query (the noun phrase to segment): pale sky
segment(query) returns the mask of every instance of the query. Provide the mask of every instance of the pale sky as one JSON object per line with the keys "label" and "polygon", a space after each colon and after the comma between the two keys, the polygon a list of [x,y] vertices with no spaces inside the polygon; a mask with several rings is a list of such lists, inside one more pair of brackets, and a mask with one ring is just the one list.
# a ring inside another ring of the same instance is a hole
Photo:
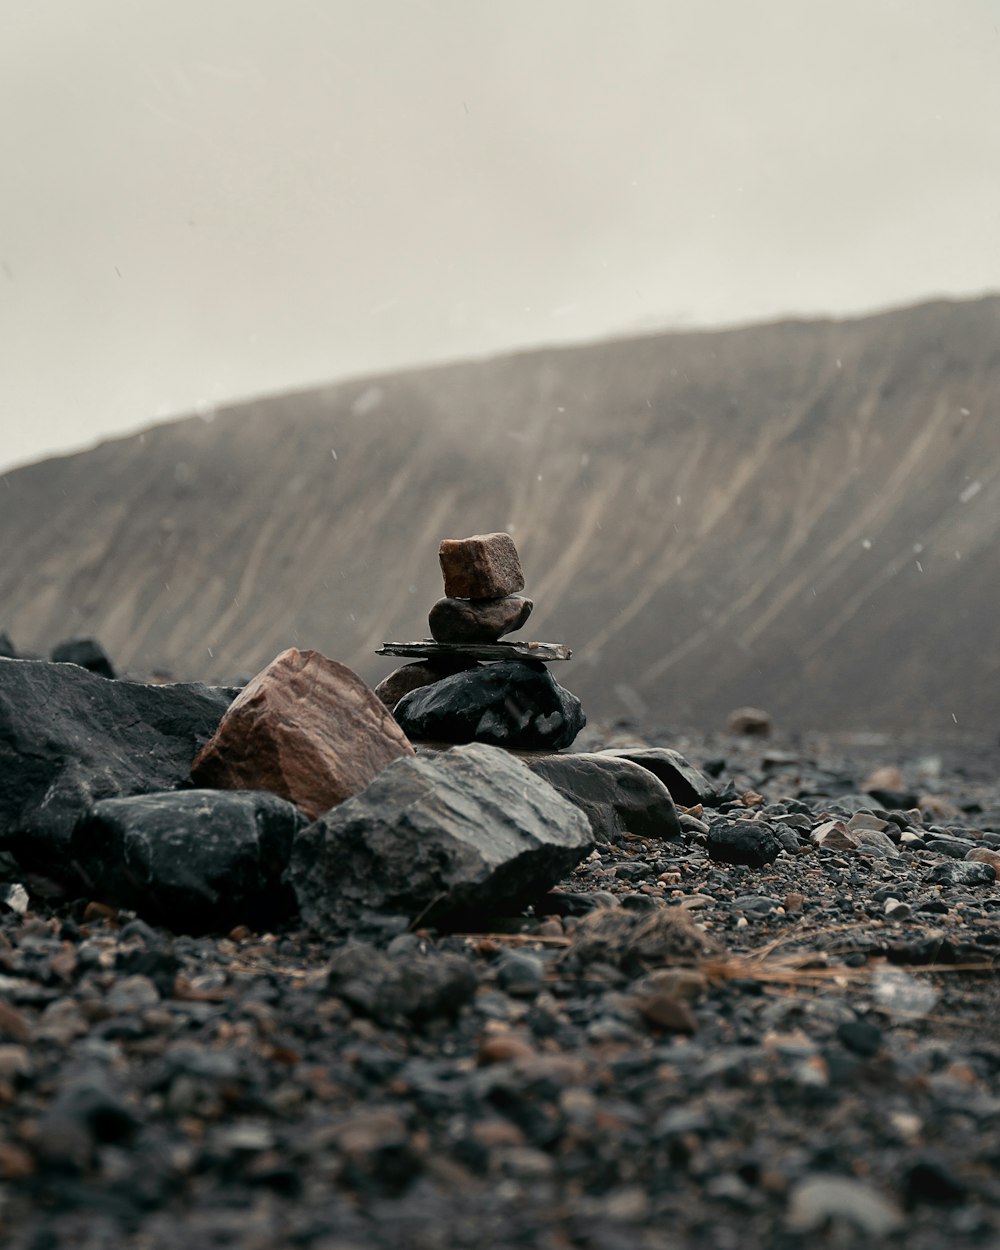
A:
{"label": "pale sky", "polygon": [[214,0],[0,0],[0,469],[230,400],[409,364],[679,326],[729,324],[789,314],[846,314],[938,296],[1000,290],[1000,0]]}

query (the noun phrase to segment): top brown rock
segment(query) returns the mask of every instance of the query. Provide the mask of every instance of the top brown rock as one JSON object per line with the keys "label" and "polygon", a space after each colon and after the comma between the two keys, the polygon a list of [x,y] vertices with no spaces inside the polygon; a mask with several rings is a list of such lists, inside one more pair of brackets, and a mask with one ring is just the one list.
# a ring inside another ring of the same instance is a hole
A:
{"label": "top brown rock", "polygon": [[505,597],[523,589],[525,583],[517,551],[512,538],[508,533],[500,532],[473,536],[463,539],[445,539],[440,543],[439,558],[444,578],[445,595],[452,598],[485,599]]}
{"label": "top brown rock", "polygon": [[364,789],[378,772],[397,758],[414,754],[412,747],[384,704],[351,669],[316,652],[286,649],[247,685],[226,712],[214,736],[197,755],[191,769],[195,784],[216,788],[267,790],[291,801],[312,819]]}

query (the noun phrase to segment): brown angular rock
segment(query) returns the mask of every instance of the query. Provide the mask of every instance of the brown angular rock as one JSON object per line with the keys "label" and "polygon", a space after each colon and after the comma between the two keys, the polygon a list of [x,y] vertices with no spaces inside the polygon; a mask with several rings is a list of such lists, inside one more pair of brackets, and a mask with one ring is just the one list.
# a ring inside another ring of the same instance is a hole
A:
{"label": "brown angular rock", "polygon": [[437,642],[458,644],[465,643],[491,643],[523,626],[532,611],[533,601],[523,596],[510,595],[499,598],[483,599],[443,598],[436,602],[429,613],[429,624],[432,637]]}
{"label": "brown angular rock", "polygon": [[857,833],[851,832],[843,821],[835,820],[828,820],[813,830],[810,836],[812,842],[827,849],[840,850],[856,850],[860,844],[860,839]]}
{"label": "brown angular rock", "polygon": [[317,652],[291,649],[280,654],[244,688],[225,714],[214,736],[197,755],[190,770],[196,784],[213,788],[267,790],[292,802],[312,820],[363,789],[392,760],[413,754],[413,748],[380,699],[353,671]]}
{"label": "brown angular rock", "polygon": [[456,672],[478,667],[477,662],[456,657],[452,658],[443,657],[439,660],[431,659],[404,665],[390,673],[374,688],[374,692],[391,712],[402,698],[413,690],[432,684]]}
{"label": "brown angular rock", "polygon": [[439,558],[444,579],[445,595],[452,598],[489,599],[512,595],[523,589],[525,583],[518,554],[511,535],[500,532],[474,536],[464,539],[443,539],[439,548]]}

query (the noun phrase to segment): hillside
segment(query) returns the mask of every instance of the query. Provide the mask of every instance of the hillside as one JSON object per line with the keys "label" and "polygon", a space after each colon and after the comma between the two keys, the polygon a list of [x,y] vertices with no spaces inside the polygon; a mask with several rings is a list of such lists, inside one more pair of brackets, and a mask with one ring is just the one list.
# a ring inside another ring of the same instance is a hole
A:
{"label": "hillside", "polygon": [[427,610],[441,592],[435,551],[440,537],[507,528],[518,543],[535,611],[525,636],[569,642],[576,658],[556,672],[594,715],[639,714],[656,725],[716,726],[735,704],[758,703],[785,726],[997,733],[1000,632],[996,627],[1000,538],[1000,297],[957,303],[939,302],[851,321],[790,322],[715,332],[676,333],[416,370],[234,405],[208,421],[196,417],[6,474],[0,481],[0,522],[5,556],[0,576],[0,624],[22,648],[41,650],[72,633],[96,633],[125,670],[217,679],[256,669],[287,644],[317,647],[375,681],[393,666],[371,654],[380,641],[424,636]]}

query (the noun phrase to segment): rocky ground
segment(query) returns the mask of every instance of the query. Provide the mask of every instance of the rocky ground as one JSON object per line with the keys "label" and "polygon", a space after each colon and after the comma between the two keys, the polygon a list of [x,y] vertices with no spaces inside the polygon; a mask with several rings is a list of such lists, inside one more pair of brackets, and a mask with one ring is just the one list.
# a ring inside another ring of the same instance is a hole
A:
{"label": "rocky ground", "polygon": [[[996,751],[879,743],[763,740],[647,734],[718,776],[722,806],[683,813],[681,842],[626,836],[601,846],[555,891],[522,916],[484,916],[478,932],[368,930],[352,942],[316,939],[300,929],[181,937],[83,898],[54,907],[10,890],[0,918],[0,1229],[9,1250],[285,1249],[537,1247],[541,1250],[905,1245],[910,1250],[1000,1245],[1000,1001],[993,964],[1000,938],[1000,886],[967,852],[1000,846],[1000,789]],[[742,840],[781,841],[778,858],[760,867],[715,861],[708,850]],[[901,764],[897,796],[858,794],[873,766]],[[631,744],[634,734],[589,729],[577,748]]]}

